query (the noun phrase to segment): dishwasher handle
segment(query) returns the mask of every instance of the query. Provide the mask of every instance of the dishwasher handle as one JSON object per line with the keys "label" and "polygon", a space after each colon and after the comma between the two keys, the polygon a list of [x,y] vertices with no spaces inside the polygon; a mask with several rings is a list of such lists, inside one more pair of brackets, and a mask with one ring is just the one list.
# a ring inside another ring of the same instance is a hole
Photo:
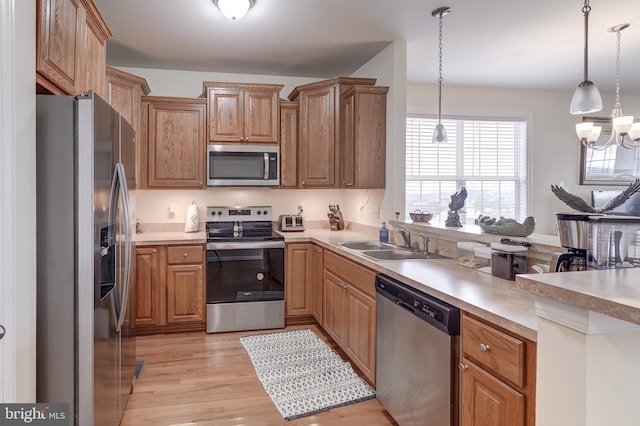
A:
{"label": "dishwasher handle", "polygon": [[407,310],[413,314],[415,314],[415,309],[411,306],[402,300],[396,299],[395,304]]}

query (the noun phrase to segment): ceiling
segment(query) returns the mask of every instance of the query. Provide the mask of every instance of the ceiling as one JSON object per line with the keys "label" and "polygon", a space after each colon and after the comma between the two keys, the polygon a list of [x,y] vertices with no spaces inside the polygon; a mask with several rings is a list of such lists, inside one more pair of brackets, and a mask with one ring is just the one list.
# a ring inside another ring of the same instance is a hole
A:
{"label": "ceiling", "polygon": [[[583,78],[583,0],[541,0],[529,2],[518,0],[259,0],[242,20],[230,21],[223,17],[211,0],[94,0],[113,33],[108,43],[107,63],[113,66],[155,68],[322,78],[350,75],[392,41],[407,40],[407,78],[409,82],[435,83],[438,75],[438,20],[430,15],[434,8],[445,5],[453,9],[444,19],[443,62],[444,84],[502,87],[573,90]],[[589,77],[603,92],[614,93],[616,34],[606,32],[608,28],[621,23],[631,23],[630,27],[622,32],[620,85],[623,104],[625,94],[640,94],[640,7],[637,0],[593,0],[589,23]]]}

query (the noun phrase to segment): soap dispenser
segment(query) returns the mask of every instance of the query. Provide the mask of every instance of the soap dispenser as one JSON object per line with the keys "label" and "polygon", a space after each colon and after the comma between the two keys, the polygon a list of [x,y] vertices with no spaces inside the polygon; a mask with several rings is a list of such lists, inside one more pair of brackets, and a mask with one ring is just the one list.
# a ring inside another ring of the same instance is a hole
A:
{"label": "soap dispenser", "polygon": [[388,243],[389,241],[389,231],[387,227],[386,226],[386,222],[382,222],[382,225],[379,231],[379,241],[383,243]]}

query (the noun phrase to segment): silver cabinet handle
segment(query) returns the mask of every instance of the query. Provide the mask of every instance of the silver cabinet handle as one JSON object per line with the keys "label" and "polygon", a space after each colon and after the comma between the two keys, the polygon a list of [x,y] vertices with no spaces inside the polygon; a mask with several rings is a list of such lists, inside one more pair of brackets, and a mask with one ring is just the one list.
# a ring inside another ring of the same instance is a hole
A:
{"label": "silver cabinet handle", "polygon": [[464,372],[464,371],[468,370],[468,366],[467,365],[463,363],[459,363],[459,370]]}
{"label": "silver cabinet handle", "polygon": [[316,253],[320,254],[321,252],[322,254],[322,249],[316,249]]}
{"label": "silver cabinet handle", "polygon": [[4,327],[5,326],[0,325],[0,340],[2,340],[2,339],[5,335],[6,331]]}
{"label": "silver cabinet handle", "polygon": [[188,257],[188,254],[186,253],[183,254],[184,257]]}
{"label": "silver cabinet handle", "polygon": [[484,352],[488,352],[490,351],[490,347],[491,346],[480,343],[482,344],[478,345],[480,346],[480,351]]}
{"label": "silver cabinet handle", "polygon": [[152,253],[156,253],[158,251],[156,249],[152,249]]}
{"label": "silver cabinet handle", "polygon": [[198,269],[201,270],[202,270],[202,266],[199,266]]}

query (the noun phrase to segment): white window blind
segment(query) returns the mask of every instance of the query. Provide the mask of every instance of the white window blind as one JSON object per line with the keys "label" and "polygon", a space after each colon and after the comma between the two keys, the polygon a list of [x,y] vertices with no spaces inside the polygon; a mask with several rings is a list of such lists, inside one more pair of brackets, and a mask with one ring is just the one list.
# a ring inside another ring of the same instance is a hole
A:
{"label": "white window blind", "polygon": [[466,223],[472,223],[480,214],[498,218],[502,216],[522,221],[527,216],[527,167],[526,150],[527,129],[525,120],[470,118],[454,118],[441,120],[448,134],[448,143],[432,143],[432,136],[438,118],[421,116],[408,116],[406,124],[406,213],[416,210],[426,210],[438,215],[443,222],[446,218],[451,195],[464,186],[468,192],[464,210]]}

